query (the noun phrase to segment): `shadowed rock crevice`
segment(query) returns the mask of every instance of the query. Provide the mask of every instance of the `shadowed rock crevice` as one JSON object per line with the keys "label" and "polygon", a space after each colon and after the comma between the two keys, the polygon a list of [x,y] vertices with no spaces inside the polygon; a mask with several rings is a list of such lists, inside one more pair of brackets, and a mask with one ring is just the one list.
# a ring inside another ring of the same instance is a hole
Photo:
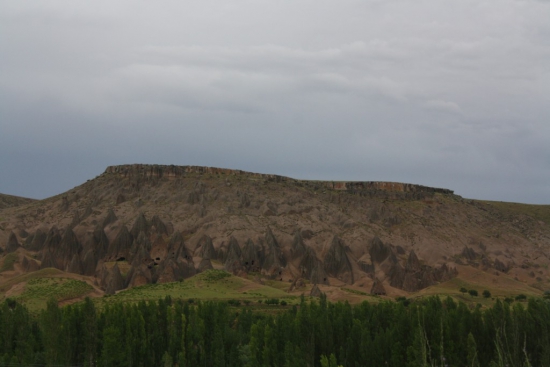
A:
{"label": "shadowed rock crevice", "polygon": [[265,236],[265,241],[267,249],[266,252],[265,259],[262,266],[268,275],[272,275],[277,274],[285,267],[287,263],[277,241],[270,228],[269,227]]}
{"label": "shadowed rock crevice", "polygon": [[305,251],[304,255],[301,260],[299,268],[300,269],[301,277],[308,279],[311,283],[316,284],[324,284],[328,285],[329,283],[327,275],[320,260],[317,257],[314,250],[309,247],[305,247]]}
{"label": "shadowed rock crevice", "polygon": [[328,275],[336,278],[348,284],[353,284],[354,278],[350,261],[346,252],[346,248],[344,243],[338,236],[334,236],[332,241],[324,258],[324,264],[325,270]]}
{"label": "shadowed rock crevice", "polygon": [[130,250],[132,247],[134,240],[134,236],[130,233],[125,225],[123,225],[120,230],[116,237],[110,244],[107,253],[107,258],[110,260],[116,260],[122,258],[128,258]]}
{"label": "shadowed rock crevice", "polygon": [[10,232],[10,234],[5,248],[5,252],[7,253],[11,253],[16,251],[20,246],[20,245],[14,232]]}

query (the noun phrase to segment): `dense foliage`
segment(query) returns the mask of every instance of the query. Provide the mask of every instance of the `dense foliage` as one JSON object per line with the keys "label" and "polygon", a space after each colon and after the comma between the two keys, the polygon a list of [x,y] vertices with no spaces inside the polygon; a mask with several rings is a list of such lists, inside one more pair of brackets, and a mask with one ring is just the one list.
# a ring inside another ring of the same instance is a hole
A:
{"label": "dense foliage", "polygon": [[344,303],[330,303],[323,297],[317,301],[302,301],[299,306],[272,306],[282,311],[274,314],[250,311],[250,307],[235,307],[226,302],[199,302],[173,301],[169,298],[153,302],[109,305],[100,312],[89,299],[82,303],[61,308],[52,300],[39,316],[32,316],[23,305],[6,300],[0,307],[0,365],[93,366],[294,366],[446,366],[550,366],[550,305],[549,301],[531,299],[526,304],[499,302],[487,310],[472,309],[449,298],[443,301],[436,297],[411,303],[401,301],[376,304],[365,303],[355,306]]}

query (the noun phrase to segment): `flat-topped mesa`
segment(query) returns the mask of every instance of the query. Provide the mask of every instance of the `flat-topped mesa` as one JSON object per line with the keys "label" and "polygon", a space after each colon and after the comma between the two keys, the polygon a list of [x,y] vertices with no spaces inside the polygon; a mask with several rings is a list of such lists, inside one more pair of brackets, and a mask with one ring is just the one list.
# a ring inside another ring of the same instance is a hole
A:
{"label": "flat-topped mesa", "polygon": [[185,176],[187,174],[233,175],[243,175],[252,178],[259,178],[267,181],[280,182],[291,182],[301,186],[310,186],[318,189],[322,188],[331,190],[353,192],[353,193],[382,191],[387,192],[415,194],[419,193],[428,194],[432,194],[436,193],[453,195],[454,191],[448,189],[431,187],[420,185],[394,182],[374,181],[328,181],[300,180],[278,175],[256,173],[239,170],[212,167],[196,166],[157,165],[138,164],[124,165],[110,166],[105,170],[105,174],[114,174],[123,177],[142,177],[173,178]]}

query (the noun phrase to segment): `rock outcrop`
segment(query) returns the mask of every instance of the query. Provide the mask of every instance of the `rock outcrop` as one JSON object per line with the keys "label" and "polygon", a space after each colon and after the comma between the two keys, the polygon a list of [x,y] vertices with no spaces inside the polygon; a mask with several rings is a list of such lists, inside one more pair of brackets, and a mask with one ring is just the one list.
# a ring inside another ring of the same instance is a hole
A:
{"label": "rock outcrop", "polygon": [[203,235],[200,239],[197,245],[197,248],[199,248],[198,256],[207,259],[215,260],[218,259],[218,255],[213,245],[212,240],[209,236],[205,235]]}
{"label": "rock outcrop", "polygon": [[229,241],[226,257],[224,264],[224,269],[229,272],[235,274],[242,269],[242,255],[240,247],[236,239],[232,236]]}
{"label": "rock outcrop", "polygon": [[47,236],[48,235],[41,230],[42,229],[37,229],[35,233],[32,235],[30,235],[26,238],[24,247],[28,250],[31,251],[40,251],[43,249]]}
{"label": "rock outcrop", "polygon": [[346,248],[343,242],[338,236],[334,236],[330,246],[324,258],[324,267],[327,274],[340,280],[348,284],[353,284],[354,280],[354,277],[350,261],[346,252]]}
{"label": "rock outcrop", "polygon": [[316,284],[324,284],[328,285],[329,283],[326,273],[321,262],[317,257],[314,250],[309,247],[307,247],[303,256],[301,260],[299,268],[302,277],[308,279],[311,283]]}
{"label": "rock outcrop", "polygon": [[268,228],[265,236],[266,250],[266,254],[262,266],[267,275],[275,275],[280,273],[287,263],[285,258],[277,241],[270,228]]}
{"label": "rock outcrop", "polygon": [[5,248],[5,252],[7,253],[11,253],[16,251],[20,246],[20,245],[14,232],[10,232],[10,234]]}
{"label": "rock outcrop", "polygon": [[120,230],[116,237],[109,245],[107,253],[107,258],[112,261],[119,259],[127,259],[131,248],[134,241],[134,236],[130,233],[125,225],[123,225]]}
{"label": "rock outcrop", "polygon": [[375,278],[371,289],[370,294],[375,295],[387,295],[386,290],[384,286],[381,281],[377,278]]}
{"label": "rock outcrop", "polygon": [[102,280],[102,285],[104,286],[106,294],[113,294],[117,291],[123,289],[125,285],[124,280],[120,271],[118,264],[114,263],[116,264],[109,270],[105,269],[103,272],[105,277]]}

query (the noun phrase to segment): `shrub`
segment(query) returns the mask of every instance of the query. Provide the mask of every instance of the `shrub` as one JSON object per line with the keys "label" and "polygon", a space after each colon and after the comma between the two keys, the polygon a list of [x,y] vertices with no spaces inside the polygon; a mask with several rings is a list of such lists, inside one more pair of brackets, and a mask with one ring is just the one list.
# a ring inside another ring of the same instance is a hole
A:
{"label": "shrub", "polygon": [[482,294],[483,294],[483,297],[488,298],[492,297],[491,296],[491,295],[490,291],[486,290],[484,290]]}
{"label": "shrub", "polygon": [[468,293],[473,297],[477,297],[478,295],[478,291],[476,290],[472,290],[474,289],[468,291]]}
{"label": "shrub", "polygon": [[515,299],[517,301],[525,300],[527,299],[526,295],[522,294],[520,294],[516,296]]}

